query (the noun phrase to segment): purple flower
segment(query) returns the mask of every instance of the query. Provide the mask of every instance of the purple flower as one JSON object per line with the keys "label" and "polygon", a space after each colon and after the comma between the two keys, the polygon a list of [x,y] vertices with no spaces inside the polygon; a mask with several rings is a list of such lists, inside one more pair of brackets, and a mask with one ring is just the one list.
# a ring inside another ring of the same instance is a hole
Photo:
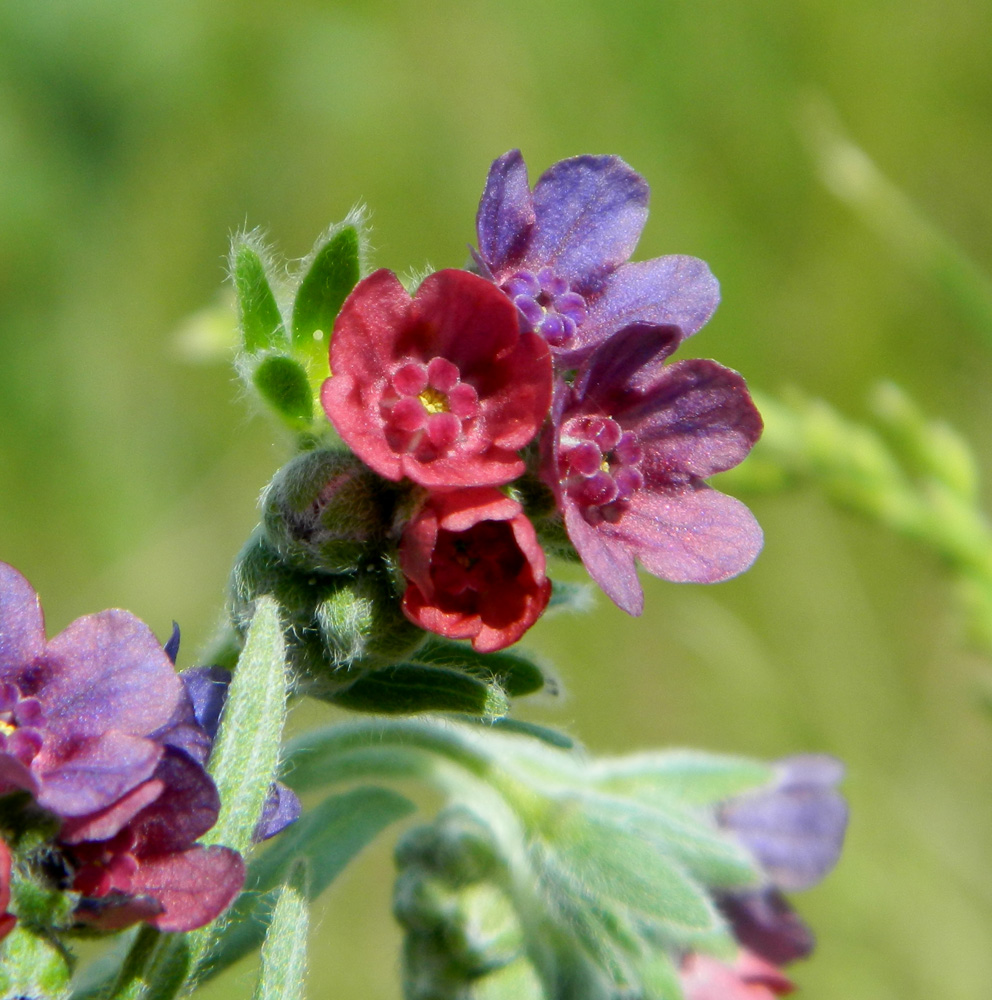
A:
{"label": "purple flower", "polygon": [[[187,697],[183,698],[169,724],[157,733],[156,737],[169,746],[182,750],[203,766],[207,764],[219,726],[231,679],[231,673],[218,666],[189,668],[180,674]],[[268,839],[298,819],[301,812],[301,803],[293,791],[280,782],[272,782],[254,837],[256,843]],[[172,641],[178,649],[178,637],[174,634]]]}
{"label": "purple flower", "polygon": [[828,755],[810,754],[784,758],[776,764],[777,778],[772,786],[729,800],[721,805],[718,815],[719,825],[729,831],[752,852],[775,887],[787,891],[803,890],[817,884],[836,864],[841,852],[848,819],[848,807],[837,786],[844,773],[843,763]]}
{"label": "purple flower", "polygon": [[709,360],[688,360],[669,365],[664,362],[680,341],[681,331],[673,327],[630,326],[608,338],[580,368],[572,385],[559,381],[544,444],[543,475],[555,494],[568,535],[591,576],[617,605],[634,616],[643,610],[643,595],[636,571],[635,559],[651,574],[674,582],[718,582],[749,568],[760,550],[763,533],[745,505],[708,487],[702,479],[740,463],[761,434],[762,422],[740,375]]}
{"label": "purple flower", "polygon": [[184,752],[168,745],[152,777],[102,811],[63,823],[57,844],[73,873],[72,888],[82,895],[75,916],[83,923],[100,930],[117,930],[143,920],[164,931],[188,931],[212,921],[231,903],[243,885],[245,870],[241,856],[229,847],[200,845],[194,842],[216,824],[220,803],[216,787],[201,765]]}
{"label": "purple flower", "polygon": [[818,883],[838,863],[848,820],[848,806],[836,787],[843,775],[843,765],[831,756],[810,754],[790,757],[776,763],[776,780],[768,787],[722,802],[717,813],[718,824],[752,852],[770,883],[755,891],[722,893],[716,901],[733,929],[736,940],[744,947],[778,966],[809,955],[814,947],[814,936],[780,892],[807,889]]}
{"label": "purple flower", "polygon": [[182,686],[165,651],[150,630],[128,611],[110,610],[78,619],[47,643],[39,598],[23,576],[6,563],[0,563],[0,795],[18,789],[28,790],[42,807],[61,817],[76,817],[102,810],[147,780],[159,765],[164,749],[152,735],[171,718],[182,696]]}
{"label": "purple flower", "polygon": [[522,329],[539,331],[548,342],[560,370],[572,368],[610,335],[633,324],[674,327],[683,339],[698,330],[711,316],[719,300],[719,285],[703,261],[678,254],[635,263],[628,262],[648,216],[649,187],[643,178],[616,156],[580,156],[558,162],[548,169],[530,191],[523,157],[514,149],[492,163],[477,215],[478,251],[473,254],[481,272],[499,285],[519,308]]}

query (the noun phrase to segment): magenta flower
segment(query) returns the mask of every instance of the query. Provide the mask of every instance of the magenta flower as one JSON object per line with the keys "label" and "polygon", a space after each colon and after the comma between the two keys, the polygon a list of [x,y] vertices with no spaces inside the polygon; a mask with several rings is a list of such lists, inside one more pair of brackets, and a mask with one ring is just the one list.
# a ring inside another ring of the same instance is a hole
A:
{"label": "magenta flower", "polygon": [[431,494],[404,530],[399,551],[400,565],[408,584],[402,600],[403,611],[412,622],[424,629],[449,638],[471,639],[475,650],[485,653],[502,649],[517,641],[546,609],[552,586],[545,573],[545,556],[531,524],[520,505],[493,488],[483,487]]}
{"label": "magenta flower", "polygon": [[78,920],[100,930],[116,930],[142,920],[164,931],[189,931],[214,920],[233,900],[244,882],[245,870],[241,856],[230,848],[219,846],[204,847],[194,842],[216,823],[220,802],[214,783],[199,764],[181,750],[168,746],[152,777],[103,811],[64,823],[57,843],[74,872],[72,888],[83,896],[75,912]]}
{"label": "magenta flower", "polygon": [[8,935],[16,923],[16,917],[6,910],[10,903],[11,894],[10,889],[12,861],[9,849],[4,841],[0,838],[0,942]]}
{"label": "magenta flower", "polygon": [[365,463],[385,478],[397,481],[405,477],[430,488],[505,484],[522,473],[525,466],[516,452],[533,438],[547,414],[551,398],[551,362],[547,347],[537,334],[520,332],[514,308],[492,284],[468,272],[447,269],[428,276],[411,299],[394,274],[381,269],[359,283],[348,298],[335,322],[330,351],[331,377],[324,382],[321,396],[325,412],[342,438]]}
{"label": "magenta flower", "polygon": [[740,375],[709,360],[688,360],[666,366],[665,360],[679,343],[680,330],[633,326],[620,331],[599,347],[580,369],[572,386],[559,382],[545,444],[544,477],[555,493],[571,541],[591,576],[617,605],[634,616],[643,610],[643,595],[636,571],[635,559],[651,574],[674,582],[716,582],[738,574],[750,566],[762,546],[762,532],[745,505],[708,487],[702,479],[740,463],[758,438],[763,424]]}
{"label": "magenta flower", "polygon": [[698,330],[712,314],[719,300],[719,287],[704,261],[676,254],[638,263],[629,263],[648,214],[649,187],[643,178],[616,156],[580,156],[558,162],[548,169],[530,192],[526,167],[518,149],[504,154],[492,164],[477,215],[478,252],[474,255],[482,273],[497,283],[518,307],[523,328],[536,330],[548,341],[560,369],[572,368],[613,333],[633,324],[674,327],[683,339]]}
{"label": "magenta flower", "polygon": [[46,642],[42,612],[36,593],[22,575],[5,563],[0,563],[0,796],[17,788],[28,790],[42,807],[63,818],[82,816],[105,808],[147,780],[158,766],[164,749],[151,735],[169,720],[182,696],[182,686],[165,651],[150,630],[128,611],[110,610],[78,619],[52,640]]}

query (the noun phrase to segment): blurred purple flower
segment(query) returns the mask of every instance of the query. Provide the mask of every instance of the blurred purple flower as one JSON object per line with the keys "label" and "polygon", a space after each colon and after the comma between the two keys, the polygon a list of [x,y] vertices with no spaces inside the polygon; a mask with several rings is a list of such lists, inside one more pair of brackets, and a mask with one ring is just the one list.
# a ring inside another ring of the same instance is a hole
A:
{"label": "blurred purple flower", "polygon": [[740,463],[761,434],[762,422],[740,375],[709,360],[688,360],[669,365],[664,362],[681,341],[679,329],[632,325],[609,338],[581,366],[572,385],[559,381],[544,442],[543,476],[554,491],[570,539],[593,579],[619,607],[636,616],[644,607],[634,559],[653,575],[676,582],[718,582],[748,569],[760,550],[763,535],[752,514],[742,503],[708,487],[702,479]]}
{"label": "blurred purple flower", "polygon": [[771,786],[727,801],[719,809],[718,822],[750,850],[776,888],[787,891],[803,890],[816,884],[837,864],[843,844],[848,818],[847,803],[836,787],[844,775],[843,763],[823,753],[785,757],[776,764],[776,780]]}
{"label": "blurred purple flower", "polygon": [[0,796],[17,788],[28,790],[42,807],[61,817],[79,817],[105,808],[147,780],[160,762],[164,750],[153,734],[171,718],[182,697],[182,686],[165,651],[148,627],[127,611],[110,610],[78,619],[47,643],[39,598],[25,578],[8,564],[0,562]]}
{"label": "blurred purple flower", "polygon": [[555,163],[529,190],[526,166],[519,150],[511,150],[492,163],[477,214],[478,251],[473,253],[481,273],[498,284],[519,308],[522,329],[539,331],[549,344],[559,370],[574,367],[607,337],[633,324],[674,327],[682,339],[697,331],[711,316],[719,300],[719,285],[702,260],[677,254],[629,264],[648,214],[649,188],[645,180],[617,156],[580,156]]}
{"label": "blurred purple flower", "polygon": [[815,886],[838,863],[848,820],[848,805],[836,787],[845,772],[841,762],[827,755],[795,755],[777,762],[775,781],[769,786],[724,802],[717,811],[717,823],[730,833],[754,855],[770,883],[756,891],[717,894],[717,903],[734,931],[735,937],[744,948],[779,966],[811,954],[815,943],[813,934],[783,896],[781,890],[796,891]]}

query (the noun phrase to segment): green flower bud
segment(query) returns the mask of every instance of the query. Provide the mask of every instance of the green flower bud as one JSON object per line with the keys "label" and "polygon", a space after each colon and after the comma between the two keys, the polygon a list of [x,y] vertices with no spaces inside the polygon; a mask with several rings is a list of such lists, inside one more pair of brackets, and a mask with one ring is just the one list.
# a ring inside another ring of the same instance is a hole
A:
{"label": "green flower bud", "polygon": [[254,534],[235,563],[231,581],[231,618],[236,629],[243,637],[252,618],[255,598],[268,594],[277,600],[286,630],[287,657],[297,682],[304,693],[327,700],[356,680],[356,670],[388,664],[413,651],[426,635],[403,617],[398,599],[383,572],[372,566],[355,576],[328,575],[315,571],[305,571],[284,561],[261,533]]}
{"label": "green flower bud", "polygon": [[299,568],[333,574],[349,573],[370,562],[384,539],[391,515],[394,489],[348,452],[318,449],[300,454],[278,472],[263,495],[263,523],[266,539],[283,560]]}

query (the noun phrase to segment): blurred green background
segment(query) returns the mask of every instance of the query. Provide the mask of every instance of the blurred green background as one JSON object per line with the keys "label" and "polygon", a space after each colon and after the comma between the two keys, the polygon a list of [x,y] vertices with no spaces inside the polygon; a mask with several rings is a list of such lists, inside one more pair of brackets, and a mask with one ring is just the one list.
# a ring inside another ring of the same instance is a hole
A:
{"label": "blurred green background", "polygon": [[[256,495],[287,453],[269,421],[247,412],[225,359],[200,355],[181,334],[190,313],[219,301],[228,238],[237,227],[262,225],[290,256],[304,256],[318,232],[362,199],[373,209],[375,264],[397,268],[462,265],[488,163],[510,147],[522,147],[533,177],[557,159],[582,152],[619,153],[652,183],[652,212],[637,258],[682,251],[706,258],[723,284],[723,306],[687,350],[737,368],[766,393],[794,384],[857,416],[872,383],[887,376],[970,438],[986,471],[992,466],[992,333],[890,218],[873,229],[826,187],[811,153],[810,135],[833,115],[917,208],[987,273],[992,271],[992,68],[992,7],[984,0],[766,0],[762,2],[445,0],[435,3],[177,0],[5,0],[0,6],[0,557],[20,567],[43,595],[52,632],[82,613],[126,605],[166,637],[174,617],[183,625],[185,666],[214,629],[230,560],[256,520]],[[948,583],[931,555],[832,507],[813,489],[750,500],[768,535],[764,553],[747,576],[716,588],[679,587],[648,579],[645,617],[630,621],[602,598],[591,616],[543,621],[528,642],[556,664],[567,694],[519,707],[520,714],[564,727],[600,752],[683,743],[768,757],[819,749],[847,760],[853,816],[846,854],[835,875],[797,902],[820,936],[818,955],[794,971],[807,999],[968,1000],[988,995],[992,974],[992,725],[978,702],[991,665],[966,649]],[[312,997],[397,998],[399,936],[389,920],[390,851],[376,846],[330,890],[314,931]],[[243,969],[210,990],[218,998],[248,987]]]}

